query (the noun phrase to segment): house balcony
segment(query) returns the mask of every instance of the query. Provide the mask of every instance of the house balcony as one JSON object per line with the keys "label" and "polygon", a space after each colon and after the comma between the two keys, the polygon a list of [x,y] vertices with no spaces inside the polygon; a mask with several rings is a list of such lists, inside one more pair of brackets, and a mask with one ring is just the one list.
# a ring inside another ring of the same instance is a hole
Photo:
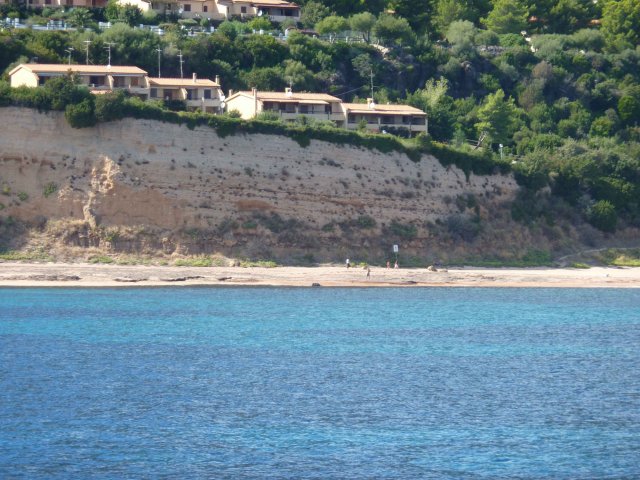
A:
{"label": "house balcony", "polygon": [[281,23],[288,20],[292,20],[296,22],[300,21],[300,17],[299,15],[295,16],[277,15],[268,15],[269,20],[273,22],[280,23]]}

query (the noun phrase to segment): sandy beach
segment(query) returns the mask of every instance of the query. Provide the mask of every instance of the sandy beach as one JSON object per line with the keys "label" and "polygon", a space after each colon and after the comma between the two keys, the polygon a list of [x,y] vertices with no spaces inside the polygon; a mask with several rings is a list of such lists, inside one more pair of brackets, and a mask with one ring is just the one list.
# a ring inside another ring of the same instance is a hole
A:
{"label": "sandy beach", "polygon": [[640,288],[640,268],[595,267],[587,269],[533,268],[522,269],[504,268],[497,269],[462,267],[430,271],[425,268],[405,269],[389,269],[372,266],[369,278],[366,269],[355,267],[348,269],[343,266],[289,267],[264,268],[256,267],[209,267],[136,266],[48,263],[8,263],[0,263],[0,287],[116,287],[183,286],[206,285],[213,286],[236,285],[252,286],[339,287],[495,287]]}

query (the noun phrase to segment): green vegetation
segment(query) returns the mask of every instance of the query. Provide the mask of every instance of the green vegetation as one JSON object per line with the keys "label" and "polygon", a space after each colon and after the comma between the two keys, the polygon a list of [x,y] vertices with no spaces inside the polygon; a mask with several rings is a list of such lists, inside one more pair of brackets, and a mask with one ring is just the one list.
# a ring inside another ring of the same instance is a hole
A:
{"label": "green vegetation", "polygon": [[46,199],[47,198],[53,194],[58,190],[58,188],[57,184],[53,182],[50,182],[46,184],[45,185],[43,189],[43,195]]}
{"label": "green vegetation", "polygon": [[54,261],[53,257],[42,249],[36,249],[38,250],[15,251],[11,250],[5,251],[0,251],[0,260],[7,261],[23,261],[27,262],[38,261]]}
{"label": "green vegetation", "polygon": [[203,256],[199,256],[197,257],[193,257],[175,260],[174,266],[183,267],[213,267],[213,260],[211,257]]}
{"label": "green vegetation", "polygon": [[239,261],[239,266],[244,268],[255,267],[270,268],[274,268],[278,266],[277,262],[270,260],[259,260],[253,261],[246,259],[244,259]]}
{"label": "green vegetation", "polygon": [[[135,7],[118,5],[112,0],[105,9],[31,9],[14,2],[0,6],[0,15],[42,25],[50,18],[64,18],[79,28],[74,31],[3,30],[0,34],[0,69],[6,74],[15,64],[37,57],[40,62],[66,63],[71,48],[71,61],[84,63],[85,41],[90,40],[89,55],[93,64],[107,64],[106,42],[113,43],[112,63],[136,65],[155,75],[160,48],[163,76],[179,76],[178,50],[185,56],[184,71],[207,79],[219,74],[226,89],[281,90],[291,82],[295,91],[324,91],[358,103],[368,97],[372,80],[376,103],[401,102],[423,109],[429,114],[428,136],[407,140],[391,135],[373,135],[336,129],[302,119],[287,125],[267,114],[246,122],[230,115],[216,117],[172,111],[161,102],[142,102],[119,93],[92,98],[86,90],[55,79],[39,89],[11,89],[0,81],[0,105],[20,105],[45,110],[62,110],[72,126],[81,127],[129,116],[189,125],[210,125],[220,136],[250,133],[285,134],[304,147],[316,139],[391,152],[403,152],[417,162],[423,153],[431,153],[445,165],[455,164],[468,175],[508,171],[512,166],[526,191],[513,217],[529,224],[552,221],[557,209],[568,208],[605,232],[640,224],[640,5],[637,0],[612,0],[599,2],[506,0],[459,2],[452,0],[302,0],[301,26],[325,34],[317,38],[293,31],[284,39],[251,33],[255,29],[281,33],[292,23],[272,24],[265,18],[223,21],[212,35],[186,35],[196,22],[170,14],[141,13]],[[129,27],[141,23],[163,24],[165,36]],[[554,198],[538,209],[540,193],[548,187]],[[96,21],[119,22],[105,32],[97,30]]]}
{"label": "green vegetation", "polygon": [[88,262],[92,264],[109,264],[116,263],[115,259],[109,256],[105,255],[97,255],[89,257]]}

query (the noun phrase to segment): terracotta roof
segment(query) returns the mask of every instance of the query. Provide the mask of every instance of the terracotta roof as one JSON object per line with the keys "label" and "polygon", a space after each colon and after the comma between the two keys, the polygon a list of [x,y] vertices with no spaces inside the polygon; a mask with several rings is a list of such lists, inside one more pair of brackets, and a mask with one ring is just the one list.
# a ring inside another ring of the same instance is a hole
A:
{"label": "terracotta roof", "polygon": [[220,85],[211,80],[207,79],[201,79],[199,78],[194,81],[192,78],[153,78],[149,77],[148,81],[150,85],[166,86],[187,87],[201,86],[206,87],[219,87]]}
{"label": "terracotta roof", "polygon": [[[257,96],[258,100],[263,101],[288,102],[303,102],[308,103],[316,100],[318,103],[327,102],[342,102],[339,98],[323,93],[302,93],[296,92],[289,96],[284,92],[274,92],[258,91]],[[229,99],[239,95],[250,97],[254,94],[250,91],[242,91],[233,95]]]}
{"label": "terracotta roof", "polygon": [[56,73],[65,73],[70,70],[75,73],[84,74],[95,74],[99,75],[116,74],[132,75],[133,74],[146,75],[147,72],[135,66],[124,66],[84,65],[51,64],[21,64],[12,70],[8,75],[11,75],[20,68],[24,68],[36,74]]}
{"label": "terracotta roof", "polygon": [[414,107],[408,105],[386,104],[376,104],[374,109],[369,108],[368,104],[352,103],[342,103],[343,106],[347,113],[368,114],[376,113],[377,114],[415,115],[422,116],[426,116],[426,113]]}

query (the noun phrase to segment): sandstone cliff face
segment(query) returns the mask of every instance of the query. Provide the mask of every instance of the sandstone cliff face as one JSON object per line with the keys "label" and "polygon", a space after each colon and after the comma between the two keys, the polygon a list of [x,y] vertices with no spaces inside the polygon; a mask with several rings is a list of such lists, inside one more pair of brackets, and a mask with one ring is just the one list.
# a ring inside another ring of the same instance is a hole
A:
{"label": "sandstone cliff face", "polygon": [[[314,141],[305,149],[289,138],[267,135],[238,135],[219,138],[214,130],[204,127],[193,129],[159,122],[127,119],[87,129],[71,129],[60,112],[43,114],[29,109],[1,108],[0,113],[0,185],[3,190],[1,216],[11,216],[25,222],[42,224],[44,220],[75,220],[86,226],[86,231],[135,227],[152,237],[147,243],[170,252],[177,249],[186,252],[211,251],[262,256],[290,250],[312,253],[319,259],[339,258],[353,250],[379,257],[395,242],[417,255],[425,248],[453,249],[454,240],[435,235],[451,216],[465,216],[491,222],[501,207],[512,200],[518,188],[511,176],[473,176],[468,179],[456,167],[443,168],[434,157],[425,156],[416,164],[400,153],[390,154]],[[403,235],[400,227],[414,228],[412,235]],[[112,238],[109,247],[116,248],[118,243]],[[470,210],[459,199],[467,198]]]}

